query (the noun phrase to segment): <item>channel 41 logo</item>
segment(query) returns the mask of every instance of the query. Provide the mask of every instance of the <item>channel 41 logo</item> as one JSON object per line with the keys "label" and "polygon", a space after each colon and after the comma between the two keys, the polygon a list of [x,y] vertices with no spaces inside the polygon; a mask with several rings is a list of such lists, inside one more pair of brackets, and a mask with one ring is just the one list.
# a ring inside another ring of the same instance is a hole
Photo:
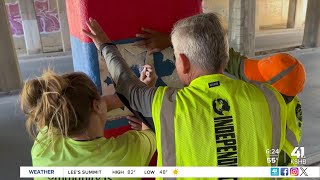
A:
{"label": "channel 41 logo", "polygon": [[279,176],[279,168],[271,168],[270,173],[271,176]]}
{"label": "channel 41 logo", "polygon": [[296,157],[296,159],[292,159],[291,162],[293,164],[299,165],[303,165],[307,164],[307,163],[305,155],[305,151],[304,147],[295,147],[293,151],[291,152],[291,156],[294,157]]}

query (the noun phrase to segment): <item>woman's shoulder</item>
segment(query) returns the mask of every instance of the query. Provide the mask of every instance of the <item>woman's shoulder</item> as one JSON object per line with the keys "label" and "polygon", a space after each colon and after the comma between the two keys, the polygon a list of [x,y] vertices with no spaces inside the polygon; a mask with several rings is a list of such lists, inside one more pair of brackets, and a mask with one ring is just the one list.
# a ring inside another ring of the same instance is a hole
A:
{"label": "woman's shoulder", "polygon": [[118,142],[119,143],[126,143],[131,141],[136,142],[153,141],[151,142],[155,141],[155,133],[153,131],[149,130],[138,131],[134,130],[131,130],[115,138],[113,138],[113,140]]}

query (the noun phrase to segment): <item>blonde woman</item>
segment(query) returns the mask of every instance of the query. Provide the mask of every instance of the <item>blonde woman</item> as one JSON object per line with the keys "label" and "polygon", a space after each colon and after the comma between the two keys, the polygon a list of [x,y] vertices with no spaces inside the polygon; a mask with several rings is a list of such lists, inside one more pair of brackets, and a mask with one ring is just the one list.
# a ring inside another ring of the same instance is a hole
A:
{"label": "blonde woman", "polygon": [[[95,86],[88,76],[83,73],[78,72],[61,75],[58,75],[51,71],[47,71],[39,78],[27,81],[24,86],[21,95],[21,107],[27,117],[26,127],[29,133],[35,138],[35,142],[31,151],[33,166],[144,166],[148,164],[156,149],[154,132],[148,129],[140,131],[129,131],[119,137],[107,139],[103,137],[107,114],[106,109],[111,110],[122,104],[116,96],[100,97]],[[143,81],[148,83],[151,77],[148,73],[149,80]],[[132,116],[130,119],[135,120]]]}

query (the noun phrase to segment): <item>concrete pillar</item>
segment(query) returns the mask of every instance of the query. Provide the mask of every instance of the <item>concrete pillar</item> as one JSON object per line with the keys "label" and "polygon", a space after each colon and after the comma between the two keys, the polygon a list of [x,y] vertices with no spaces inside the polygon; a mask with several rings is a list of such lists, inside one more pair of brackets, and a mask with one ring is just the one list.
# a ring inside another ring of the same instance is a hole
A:
{"label": "concrete pillar", "polygon": [[259,13],[260,8],[258,4],[260,2],[257,2],[256,5],[255,20],[255,32],[261,31],[260,30],[260,24],[259,24],[261,17]]}
{"label": "concrete pillar", "polygon": [[64,0],[57,0],[58,4],[58,10],[60,22],[61,37],[63,46],[63,51],[70,51],[71,49],[70,37],[69,28],[66,11],[66,1]]}
{"label": "concrete pillar", "polygon": [[42,53],[42,45],[40,37],[39,30],[36,17],[34,5],[34,0],[19,0],[19,6],[22,19],[22,23],[24,32],[25,43],[26,43],[27,54],[33,54]]}
{"label": "concrete pillar", "polygon": [[318,0],[308,0],[306,16],[304,34],[303,39],[302,46],[306,48],[319,47],[320,45],[320,1]]}
{"label": "concrete pillar", "polygon": [[230,47],[233,47],[236,51],[240,51],[243,54],[247,56],[254,56],[255,50],[255,24],[256,4],[256,0],[229,0],[229,41]]}
{"label": "concrete pillar", "polygon": [[0,91],[7,91],[19,89],[21,88],[22,83],[20,75],[18,63],[16,54],[13,42],[13,40],[9,26],[8,17],[6,12],[5,1],[1,0],[0,1],[0,37],[1,41],[0,46]]}
{"label": "concrete pillar", "polygon": [[297,0],[290,0],[289,3],[288,15],[287,24],[287,28],[294,28],[295,26],[296,9],[297,4]]}

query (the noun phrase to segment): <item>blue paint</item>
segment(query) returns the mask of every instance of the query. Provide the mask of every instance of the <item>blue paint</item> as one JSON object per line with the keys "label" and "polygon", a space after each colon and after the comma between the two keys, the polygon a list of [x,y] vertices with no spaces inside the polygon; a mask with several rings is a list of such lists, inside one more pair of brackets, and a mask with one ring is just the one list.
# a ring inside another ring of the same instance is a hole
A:
{"label": "blue paint", "polygon": [[136,76],[139,77],[140,77],[140,74],[138,65],[134,65],[130,67],[132,68],[131,69]]}
{"label": "blue paint", "polygon": [[161,79],[162,77],[172,75],[173,72],[175,68],[175,64],[171,61],[173,60],[165,59],[167,60],[163,61],[163,54],[159,52],[153,54],[154,60],[154,67],[156,72],[158,76],[157,83],[156,81],[156,86],[167,86],[163,80]]}
{"label": "blue paint", "polygon": [[101,86],[100,75],[99,65],[98,58],[97,50],[94,44],[95,43],[86,43],[82,42],[78,39],[72,36],[70,37],[71,41],[72,53],[73,61],[74,71],[80,71],[86,73],[91,79],[97,87],[98,90],[100,94],[102,94],[102,90]]}
{"label": "blue paint", "polygon": [[[131,69],[136,76],[139,77],[140,77],[140,73],[139,70],[138,65],[133,65],[131,68]],[[108,85],[113,84],[113,83],[112,79],[108,76],[106,80],[103,81]]]}
{"label": "blue paint", "polygon": [[156,87],[163,86],[167,86],[167,85],[159,76],[156,82],[156,86],[155,84]]}
{"label": "blue paint", "polygon": [[108,85],[113,84],[113,83],[112,79],[108,76],[106,80],[104,82]]}
{"label": "blue paint", "polygon": [[108,121],[105,125],[105,130],[116,128],[117,128],[129,125],[128,123],[128,119],[124,118],[121,118],[116,120],[110,121]]}
{"label": "blue paint", "polygon": [[122,40],[113,41],[114,44],[126,44],[133,43],[137,41],[144,39],[142,38],[134,38],[130,39],[126,39]]}
{"label": "blue paint", "polygon": [[[173,72],[175,68],[175,64],[171,61],[173,60],[165,59],[167,60],[163,61],[163,54],[160,52],[153,54],[154,60],[154,65],[156,73],[158,77],[157,81],[156,82],[156,86],[167,86],[167,85],[162,79],[162,77],[172,75]],[[124,44],[133,43],[137,41],[142,40],[142,38],[134,38],[132,39],[127,39],[123,40],[115,41],[112,43],[119,44]],[[138,78],[140,75],[139,69],[137,65],[133,65],[131,68],[131,69]],[[107,78],[108,83],[107,84],[110,82]]]}

